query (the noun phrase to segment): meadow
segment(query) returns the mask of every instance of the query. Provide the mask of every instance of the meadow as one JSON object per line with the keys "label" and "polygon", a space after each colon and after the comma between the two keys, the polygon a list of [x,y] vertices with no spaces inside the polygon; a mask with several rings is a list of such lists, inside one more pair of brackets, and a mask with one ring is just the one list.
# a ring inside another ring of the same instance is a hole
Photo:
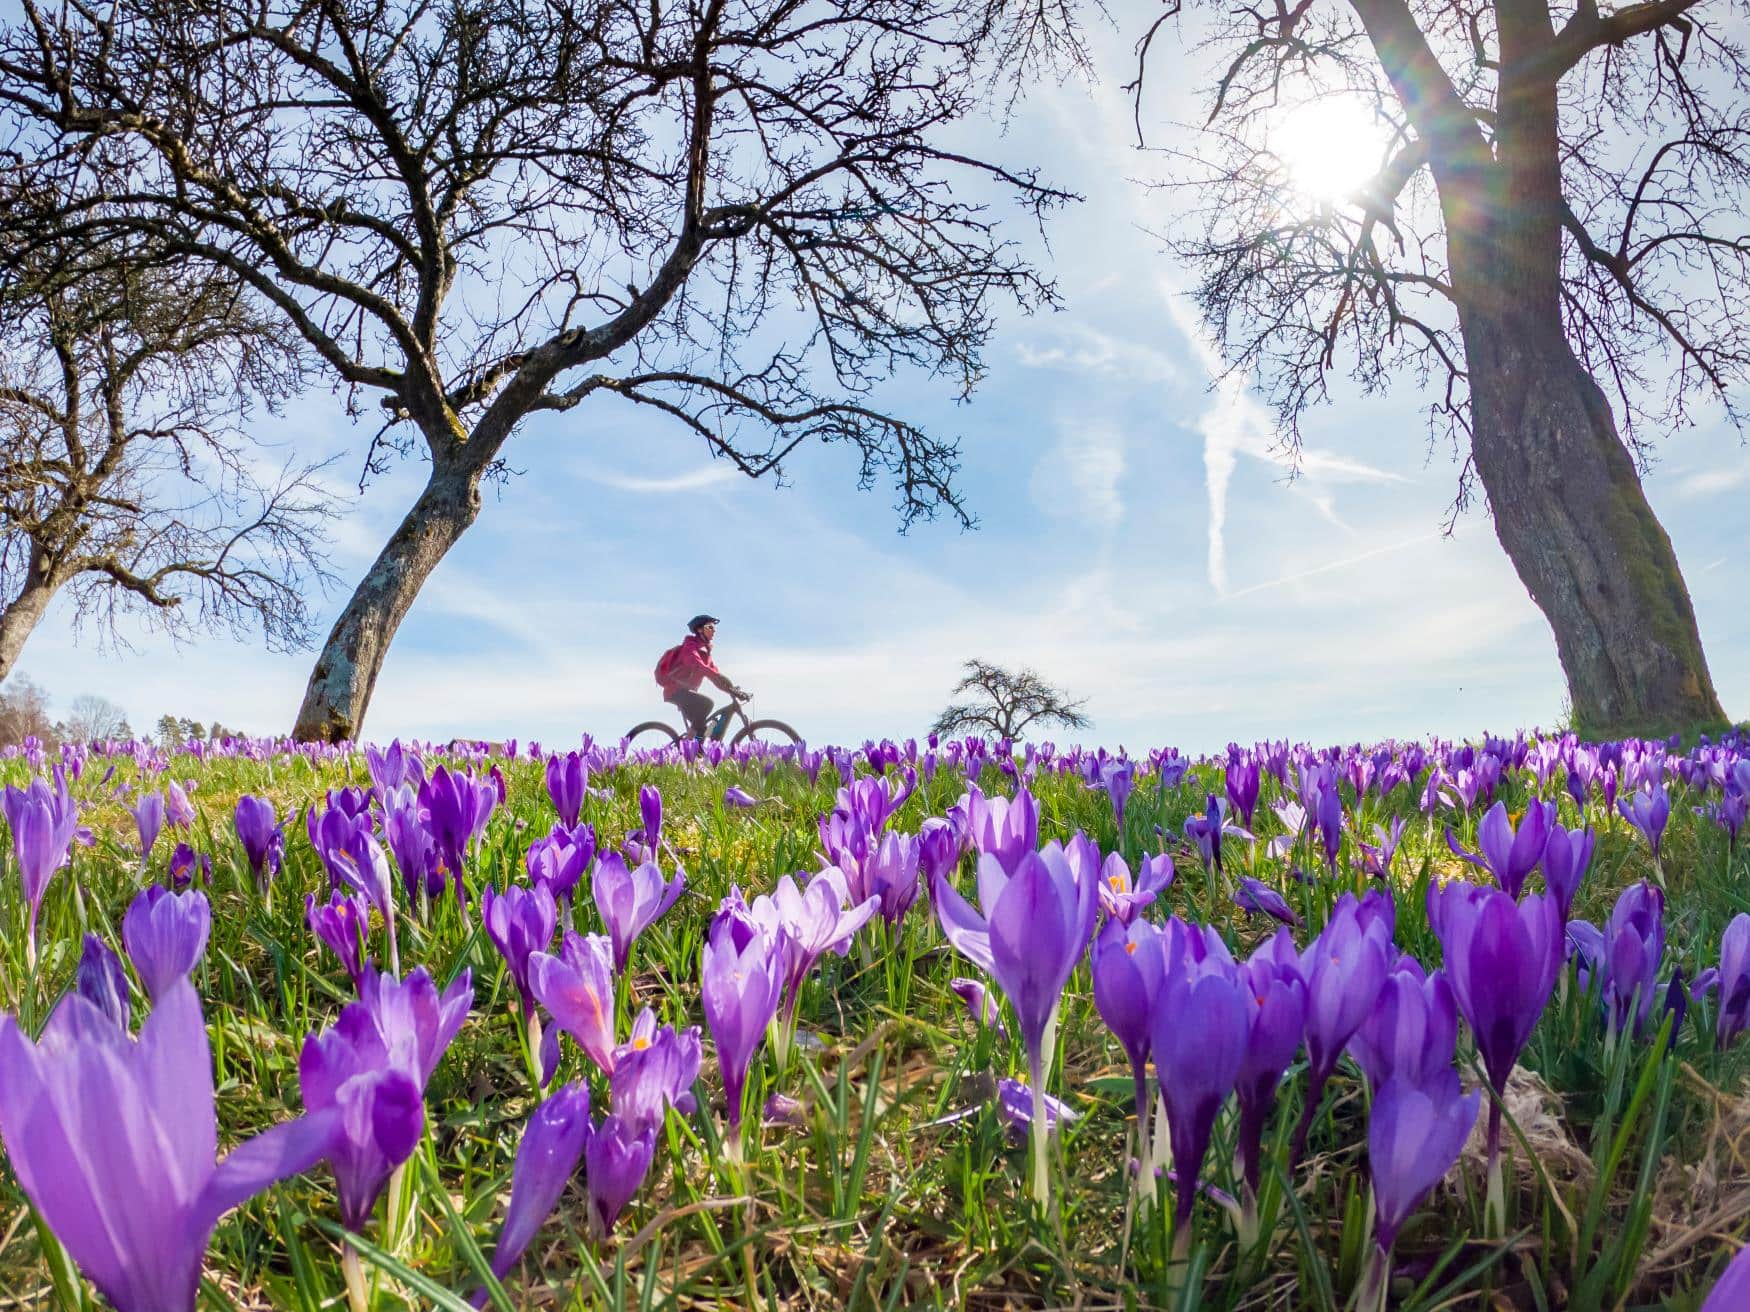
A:
{"label": "meadow", "polygon": [[9,832],[0,935],[0,1307],[78,1309],[704,1308],[1700,1309],[1750,1309],[1750,1264],[1727,1268],[1750,1227],[1750,1060],[1738,1034],[1750,1021],[1750,739],[1602,743],[1525,735],[1324,749],[1270,741],[1198,759],[964,740],[823,749],[504,744],[357,749],[238,739],[169,754],[146,742],[14,748],[0,766]]}

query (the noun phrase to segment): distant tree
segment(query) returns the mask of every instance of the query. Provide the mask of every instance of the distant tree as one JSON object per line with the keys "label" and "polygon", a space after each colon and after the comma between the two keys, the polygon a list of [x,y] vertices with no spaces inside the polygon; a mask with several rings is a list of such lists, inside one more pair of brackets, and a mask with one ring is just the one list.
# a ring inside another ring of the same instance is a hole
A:
{"label": "distant tree", "polygon": [[1074,729],[1086,728],[1091,722],[1081,711],[1086,699],[1071,701],[1064,692],[1044,682],[1032,669],[1025,669],[1015,673],[982,661],[972,660],[964,664],[965,673],[950,695],[957,698],[970,694],[969,699],[949,705],[933,723],[932,732],[945,735],[973,730],[1018,741],[1029,726],[1054,725]]}
{"label": "distant tree", "polygon": [[270,647],[285,649],[308,643],[311,594],[327,584],[322,535],[332,508],[311,467],[261,480],[258,455],[236,430],[255,400],[276,401],[297,375],[297,361],[241,296],[236,278],[186,263],[169,268],[139,241],[80,253],[67,243],[25,255],[19,251],[19,230],[31,227],[24,215],[51,202],[21,185],[0,180],[0,316],[0,678],[14,666],[28,638],[57,594],[70,597],[75,625],[94,623],[101,640],[120,641],[117,620],[128,613],[180,640],[200,630],[259,631]]}
{"label": "distant tree", "polygon": [[183,722],[173,715],[164,714],[156,722],[154,735],[162,748],[167,751],[173,751],[181,747],[184,741]]}
{"label": "distant tree", "polygon": [[[1219,57],[1202,135],[1180,135],[1173,152],[1195,215],[1172,232],[1172,246],[1197,269],[1196,301],[1234,368],[1265,386],[1289,449],[1297,448],[1303,415],[1326,398],[1331,376],[1345,372],[1369,392],[1403,379],[1432,389],[1433,437],[1449,439],[1462,463],[1455,514],[1481,484],[1498,538],[1554,634],[1577,723],[1592,734],[1723,720],[1679,562],[1638,478],[1654,435],[1719,411],[1737,423],[1750,368],[1750,228],[1750,73],[1741,6],[1720,0],[1640,0],[1607,8],[1588,0],[1279,0],[1273,5],[1207,5],[1196,46]],[[1285,132],[1324,103],[1348,104],[1380,127],[1374,158],[1375,176],[1348,195],[1315,203],[1301,194]],[[1145,62],[1152,42],[1189,3],[1169,0],[1140,45]]]}
{"label": "distant tree", "polygon": [[54,727],[48,713],[48,700],[43,690],[24,674],[13,674],[0,689],[0,745],[15,745],[32,736],[45,740],[52,738]]}
{"label": "distant tree", "polygon": [[31,172],[77,176],[85,190],[52,225],[96,243],[130,232],[162,240],[178,257],[227,270],[383,425],[365,457],[368,472],[413,452],[429,462],[427,483],[342,610],[313,670],[294,730],[300,738],[357,738],[386,651],[424,582],[481,512],[483,481],[505,473],[504,446],[528,416],[583,407],[573,433],[600,432],[615,406],[630,403],[667,416],[746,476],[781,475],[788,456],[811,441],[848,448],[861,486],[891,479],[902,524],[940,513],[971,522],[956,490],[957,447],[872,404],[872,387],[898,370],[941,377],[962,396],[977,384],[998,305],[1051,303],[1053,289],[997,229],[991,203],[1008,196],[1029,219],[1068,197],[980,154],[960,124],[983,111],[995,75],[1065,50],[1044,21],[1060,4],[1012,7],[999,0],[750,0],[737,4],[624,3],[620,0],[292,3],[287,0],[122,0],[98,6],[19,0],[17,21],[0,27],[0,138],[25,155]]}
{"label": "distant tree", "polygon": [[132,735],[124,709],[101,695],[83,694],[74,698],[69,705],[67,715],[61,726],[65,737],[71,740],[85,742],[130,738]]}

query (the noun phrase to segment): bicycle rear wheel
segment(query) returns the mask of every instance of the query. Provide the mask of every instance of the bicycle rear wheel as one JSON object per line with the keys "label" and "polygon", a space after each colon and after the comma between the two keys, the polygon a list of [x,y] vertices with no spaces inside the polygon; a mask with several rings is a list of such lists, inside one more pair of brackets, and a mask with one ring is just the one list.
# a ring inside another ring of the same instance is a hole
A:
{"label": "bicycle rear wheel", "polygon": [[750,720],[735,736],[730,743],[732,747],[750,743],[771,746],[799,745],[802,737],[792,728],[783,722],[773,719]]}
{"label": "bicycle rear wheel", "polygon": [[669,724],[659,721],[650,721],[637,724],[625,734],[623,740],[627,746],[634,746],[643,749],[650,749],[679,744],[680,734]]}

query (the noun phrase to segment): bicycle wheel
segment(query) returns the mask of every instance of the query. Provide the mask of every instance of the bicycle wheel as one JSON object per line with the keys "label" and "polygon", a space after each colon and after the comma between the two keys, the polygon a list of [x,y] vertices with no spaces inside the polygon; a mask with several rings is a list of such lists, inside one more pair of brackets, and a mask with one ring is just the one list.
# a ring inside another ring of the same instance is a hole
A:
{"label": "bicycle wheel", "polygon": [[657,748],[679,744],[680,734],[669,724],[659,721],[650,721],[637,724],[624,735],[623,742],[628,746],[634,746],[645,749]]}
{"label": "bicycle wheel", "polygon": [[748,722],[731,741],[732,748],[748,743],[774,746],[799,745],[802,737],[792,728],[783,722],[773,719],[759,719]]}

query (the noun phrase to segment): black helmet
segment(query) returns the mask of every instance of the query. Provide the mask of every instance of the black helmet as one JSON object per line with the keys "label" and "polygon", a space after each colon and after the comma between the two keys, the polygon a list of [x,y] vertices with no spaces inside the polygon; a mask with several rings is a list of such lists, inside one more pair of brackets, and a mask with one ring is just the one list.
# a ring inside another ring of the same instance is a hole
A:
{"label": "black helmet", "polygon": [[698,614],[688,622],[688,630],[695,634],[706,624],[714,624],[719,622],[717,617],[706,614]]}

